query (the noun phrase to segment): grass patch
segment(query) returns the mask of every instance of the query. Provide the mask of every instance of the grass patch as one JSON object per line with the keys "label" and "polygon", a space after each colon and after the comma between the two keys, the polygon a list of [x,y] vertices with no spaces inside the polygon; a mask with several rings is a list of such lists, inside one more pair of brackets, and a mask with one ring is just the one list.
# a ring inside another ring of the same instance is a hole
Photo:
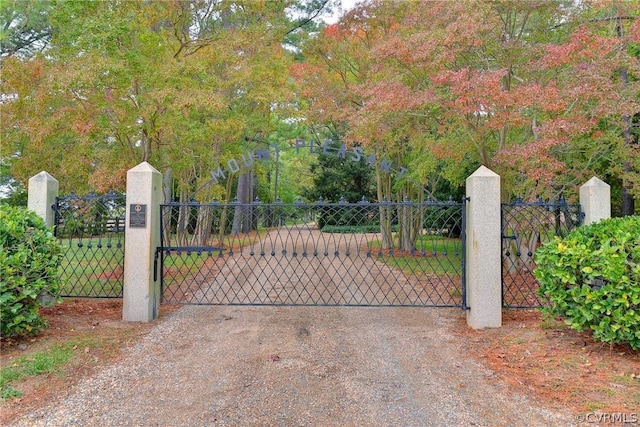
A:
{"label": "grass patch", "polygon": [[586,402],[584,406],[589,411],[596,411],[602,409],[604,406],[604,404],[597,402]]}
{"label": "grass patch", "polygon": [[[629,374],[622,373],[622,374],[614,376],[613,379],[613,383],[621,384],[621,385],[634,387],[640,385],[640,377],[634,375],[633,377]],[[640,393],[638,396],[640,397]]]}
{"label": "grass patch", "polygon": [[[425,235],[419,237],[414,253],[410,253],[396,249],[392,253],[388,250],[381,250],[381,241],[377,240],[369,243],[369,248],[376,260],[382,262],[391,267],[399,269],[407,274],[446,274],[452,276],[458,276],[462,274],[462,245],[460,239],[456,239],[448,238],[436,235]],[[395,237],[395,246],[398,246],[398,241]],[[382,256],[378,256],[381,252]]]}
{"label": "grass patch", "polygon": [[122,295],[124,256],[124,242],[113,236],[96,237],[77,239],[65,239],[59,240],[63,247],[64,256],[61,266],[61,276],[65,285],[61,291],[61,295],[66,296],[99,297],[117,297]]}
{"label": "grass patch", "polygon": [[[424,252],[428,255],[440,255],[438,254],[449,255],[453,254],[459,256],[460,256],[462,249],[462,243],[460,239],[450,238],[439,235],[421,235],[416,239],[415,246],[416,252]],[[371,248],[381,248],[381,242],[379,239],[369,244]],[[394,245],[399,247],[399,240],[397,236],[394,236]]]}
{"label": "grass patch", "polygon": [[541,321],[539,325],[541,329],[548,330],[567,329],[567,325],[553,316],[549,315],[543,312],[541,316]]}
{"label": "grass patch", "polygon": [[22,392],[14,388],[12,385],[29,377],[54,373],[67,364],[73,356],[74,349],[80,344],[77,342],[67,342],[69,343],[55,345],[46,351],[36,353],[26,356],[22,356],[12,361],[7,367],[3,367],[0,372],[0,394],[3,400],[21,396]]}
{"label": "grass patch", "polygon": [[[21,382],[31,377],[53,374],[64,373],[68,366],[73,365],[78,358],[82,358],[90,349],[98,349],[99,353],[107,355],[114,355],[119,348],[116,344],[105,342],[102,338],[87,334],[83,334],[75,338],[54,344],[44,350],[20,356],[8,362],[0,371],[0,395],[2,400],[7,400],[24,395],[19,389]],[[120,331],[118,336],[125,337],[131,334],[126,331]],[[84,348],[84,353],[79,350]]]}
{"label": "grass patch", "polygon": [[461,273],[461,258],[449,255],[447,256],[426,257],[418,256],[414,257],[410,256],[404,256],[400,257],[392,256],[375,257],[376,261],[380,261],[393,268],[396,268],[409,275],[424,274],[446,274],[452,276],[459,276]]}
{"label": "grass patch", "polygon": [[[168,255],[163,253],[163,273],[165,280],[169,278],[176,277],[183,278],[190,277],[198,272],[202,267],[202,266],[210,256],[207,252],[186,252],[188,251],[177,252],[173,251]],[[212,252],[212,257],[217,257],[217,252]]]}

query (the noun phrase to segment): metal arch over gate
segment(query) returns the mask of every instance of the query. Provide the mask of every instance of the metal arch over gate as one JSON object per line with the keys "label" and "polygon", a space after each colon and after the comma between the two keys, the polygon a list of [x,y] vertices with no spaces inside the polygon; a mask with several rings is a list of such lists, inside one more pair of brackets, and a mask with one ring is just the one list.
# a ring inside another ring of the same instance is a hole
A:
{"label": "metal arch over gate", "polygon": [[381,306],[434,306],[466,308],[464,280],[465,228],[465,202],[337,203],[279,203],[265,204],[257,201],[249,204],[233,203],[171,203],[161,205],[161,244],[156,253],[156,271],[161,282],[162,304]]}

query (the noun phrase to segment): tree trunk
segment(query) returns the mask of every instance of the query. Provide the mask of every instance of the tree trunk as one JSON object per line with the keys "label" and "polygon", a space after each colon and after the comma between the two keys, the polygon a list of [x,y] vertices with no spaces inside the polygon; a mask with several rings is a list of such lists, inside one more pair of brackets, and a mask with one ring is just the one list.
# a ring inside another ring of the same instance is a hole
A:
{"label": "tree trunk", "polygon": [[[389,249],[393,248],[392,223],[392,209],[391,205],[387,206],[381,205],[379,209],[380,221],[380,226],[382,241],[382,249]],[[388,176],[383,177],[381,172],[378,170],[376,174],[378,199],[380,203],[384,200],[389,200],[388,195],[390,198],[390,180]]]}
{"label": "tree trunk", "polygon": [[188,246],[188,230],[190,218],[190,207],[184,205],[189,202],[189,194],[183,188],[180,192],[180,204],[179,208],[177,225],[176,230],[176,242],[178,246]]}
{"label": "tree trunk", "polygon": [[192,240],[192,244],[195,246],[207,246],[208,241],[211,235],[212,225],[212,218],[213,220],[212,210],[210,206],[204,205],[201,204],[198,208],[196,223]]}
{"label": "tree trunk", "polygon": [[398,209],[399,213],[400,234],[399,239],[400,245],[400,249],[404,251],[410,252],[415,249],[415,215],[413,206],[407,203],[399,205]]}
{"label": "tree trunk", "polygon": [[[170,241],[171,233],[171,229],[172,213],[171,208],[166,208],[165,206],[162,216],[162,230],[163,232],[162,236],[163,244],[168,244],[171,240]],[[164,203],[168,203],[171,202],[173,180],[172,175],[172,168],[167,168],[163,175],[163,191]]]}
{"label": "tree trunk", "polygon": [[[634,215],[635,211],[635,200],[631,191],[633,186],[629,180],[623,178],[622,185],[622,215],[625,216]],[[623,117],[625,125],[623,132],[624,138],[624,142],[626,146],[634,146],[634,141],[631,129],[632,124],[631,121],[631,117],[627,115]],[[633,167],[629,161],[627,161],[623,164],[625,174],[633,171]],[[625,69],[622,73],[623,73],[625,83],[628,82],[628,77]]]}
{"label": "tree trunk", "polygon": [[[218,240],[217,247],[224,247],[224,240],[226,229],[228,219],[227,218],[229,202],[225,203],[221,213],[220,222],[220,227],[218,231]],[[226,190],[227,200],[229,198],[233,181],[233,178],[230,174],[228,178],[227,177]]]}
{"label": "tree trunk", "polygon": [[405,188],[402,192],[399,193],[398,201],[398,205],[399,241],[400,249],[409,252],[414,251],[417,234],[416,218],[420,215],[415,211],[415,205],[409,201],[411,197],[409,189]]}
{"label": "tree trunk", "polygon": [[[635,211],[635,201],[632,192],[632,183],[627,179],[623,177],[622,186],[622,216],[634,215]],[[632,121],[630,115],[624,115],[623,120],[625,125],[623,132],[625,146],[630,146],[634,145],[634,142],[631,130]],[[620,71],[621,78],[625,87],[627,87],[629,83],[629,78],[627,68],[622,68]],[[623,29],[621,20],[618,18],[617,25],[617,34],[620,39],[623,35]],[[633,170],[631,163],[627,161],[624,164],[624,170],[626,174]]]}
{"label": "tree trunk", "polygon": [[250,212],[251,205],[249,205],[253,199],[252,195],[253,191],[253,175],[251,171],[246,173],[242,173],[239,177],[237,196],[237,201],[239,205],[235,206],[232,230],[232,234],[247,233],[250,231],[252,220]]}

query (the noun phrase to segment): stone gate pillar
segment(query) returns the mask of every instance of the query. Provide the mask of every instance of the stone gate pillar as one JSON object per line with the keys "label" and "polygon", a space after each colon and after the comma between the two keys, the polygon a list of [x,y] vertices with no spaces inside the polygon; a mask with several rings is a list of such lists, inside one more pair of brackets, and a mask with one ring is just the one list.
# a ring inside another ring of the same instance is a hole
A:
{"label": "stone gate pillar", "polygon": [[611,217],[611,211],[610,188],[608,184],[596,177],[593,177],[580,187],[580,202],[581,208],[585,215],[582,225],[587,225]]}
{"label": "stone gate pillar", "polygon": [[54,205],[55,199],[58,195],[59,189],[59,182],[47,172],[43,171],[38,174],[30,178],[28,182],[28,209],[38,214],[45,222],[48,227],[54,226],[54,214],[52,206]]}
{"label": "stone gate pillar", "polygon": [[467,305],[470,309],[467,313],[467,324],[474,329],[502,326],[502,293],[501,260],[501,217],[500,176],[482,165],[466,180],[466,194],[469,199],[466,208],[466,283]]}
{"label": "stone gate pillar", "polygon": [[159,206],[162,199],[162,175],[146,161],[127,171],[126,199],[124,281],[123,298],[123,320],[149,322],[157,317],[160,300],[159,282],[154,282],[154,258],[156,249],[160,243],[160,229]]}

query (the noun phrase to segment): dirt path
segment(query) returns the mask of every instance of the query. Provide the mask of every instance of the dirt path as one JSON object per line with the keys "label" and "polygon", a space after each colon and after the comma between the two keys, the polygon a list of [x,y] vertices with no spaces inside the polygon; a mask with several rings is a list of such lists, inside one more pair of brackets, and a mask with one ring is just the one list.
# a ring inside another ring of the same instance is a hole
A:
{"label": "dirt path", "polygon": [[[572,416],[540,407],[528,399],[511,393],[506,386],[461,351],[460,341],[449,333],[464,314],[460,309],[415,308],[190,306],[175,311],[125,354],[122,360],[81,382],[51,406],[26,415],[14,425],[25,426],[432,426],[452,425],[523,426],[570,425]],[[255,297],[264,293],[270,298],[316,292],[315,298],[335,298],[331,302],[342,302],[358,294],[362,281],[376,294],[385,293],[378,275],[389,273],[382,263],[375,268],[373,259],[355,257],[347,263],[338,255],[329,263],[318,261],[312,251],[344,253],[360,249],[360,244],[351,249],[343,238],[324,242],[316,249],[305,247],[299,242],[322,242],[312,229],[288,233],[288,242],[267,234],[269,246],[252,250],[279,253],[296,251],[301,254],[275,266],[264,257],[250,257],[244,265],[225,263],[216,276],[204,277],[211,286],[199,296],[210,302],[212,289],[224,289],[230,293],[255,289]],[[272,277],[277,276],[279,289],[273,286]],[[391,297],[404,296],[396,290]]]}
{"label": "dirt path", "polygon": [[400,270],[390,268],[385,262],[376,259],[377,250],[368,247],[369,241],[381,239],[377,234],[357,234],[323,233],[312,226],[305,225],[272,230],[257,243],[238,249],[228,250],[219,257],[209,258],[194,277],[187,301],[193,303],[220,304],[372,305],[460,305],[461,278],[444,274],[440,277],[426,274],[417,266],[427,264],[429,260],[417,258],[413,260],[415,272],[403,274]]}
{"label": "dirt path", "polygon": [[190,306],[173,313],[125,355],[122,361],[81,382],[52,406],[29,414],[14,424],[22,426],[86,426],[117,425],[156,426],[281,425],[366,426],[381,425],[410,426],[475,425],[544,426],[571,425],[571,414],[544,409],[524,397],[513,394],[489,372],[460,352],[455,338],[447,332],[462,313],[456,309],[303,307],[236,307]]}

